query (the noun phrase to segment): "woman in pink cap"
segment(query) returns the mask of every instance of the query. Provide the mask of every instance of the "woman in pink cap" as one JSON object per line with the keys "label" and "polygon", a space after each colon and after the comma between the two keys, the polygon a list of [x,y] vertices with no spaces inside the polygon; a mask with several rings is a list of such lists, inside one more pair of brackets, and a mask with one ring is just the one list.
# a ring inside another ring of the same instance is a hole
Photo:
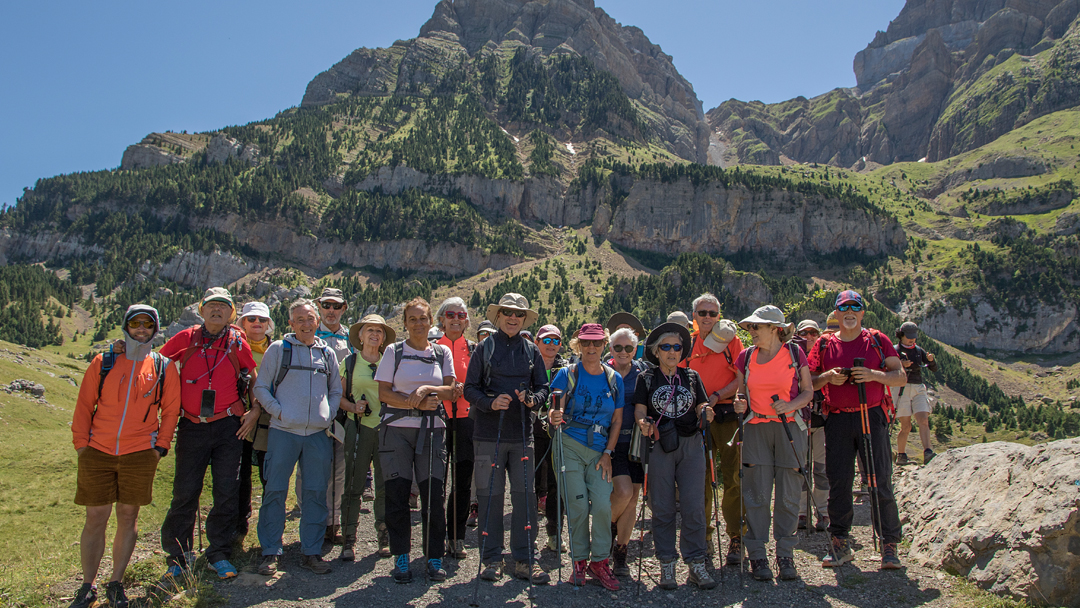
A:
{"label": "woman in pink cap", "polygon": [[[539,510],[545,513],[545,528],[548,536],[547,549],[554,551],[559,549],[557,540],[560,523],[559,519],[557,477],[554,467],[554,459],[551,454],[551,440],[545,420],[545,416],[550,407],[550,403],[544,407],[534,423],[534,453],[545,455],[536,465],[534,486],[537,491]],[[549,383],[560,369],[567,367],[569,363],[560,353],[563,343],[561,331],[556,325],[547,324],[538,329],[536,343],[545,364]]]}

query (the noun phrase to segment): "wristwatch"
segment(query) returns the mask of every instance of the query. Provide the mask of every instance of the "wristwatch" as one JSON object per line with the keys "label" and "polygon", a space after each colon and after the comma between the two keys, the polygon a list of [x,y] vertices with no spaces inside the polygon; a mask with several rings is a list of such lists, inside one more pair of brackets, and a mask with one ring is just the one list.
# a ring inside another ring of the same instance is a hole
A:
{"label": "wristwatch", "polygon": [[613,454],[613,450],[609,449],[605,449],[604,448],[603,453],[609,456],[612,456]]}

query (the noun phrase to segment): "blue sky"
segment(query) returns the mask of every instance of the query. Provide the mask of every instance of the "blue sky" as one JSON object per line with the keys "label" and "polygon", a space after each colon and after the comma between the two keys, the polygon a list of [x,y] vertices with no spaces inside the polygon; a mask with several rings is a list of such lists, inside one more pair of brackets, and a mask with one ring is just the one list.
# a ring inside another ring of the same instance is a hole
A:
{"label": "blue sky", "polygon": [[[124,149],[152,131],[203,131],[262,119],[299,103],[309,80],[358,47],[386,47],[395,40],[415,37],[434,9],[436,0],[284,2],[280,0],[190,0],[183,2],[40,0],[6,4],[0,33],[0,205],[9,205],[39,178],[64,173],[118,167]],[[855,86],[851,61],[901,10],[904,0],[772,0],[764,3],[729,0],[612,0],[598,4],[621,24],[638,26],[671,57],[679,71],[692,83],[706,111],[731,98],[777,102],[801,95],[812,97],[837,87]]]}

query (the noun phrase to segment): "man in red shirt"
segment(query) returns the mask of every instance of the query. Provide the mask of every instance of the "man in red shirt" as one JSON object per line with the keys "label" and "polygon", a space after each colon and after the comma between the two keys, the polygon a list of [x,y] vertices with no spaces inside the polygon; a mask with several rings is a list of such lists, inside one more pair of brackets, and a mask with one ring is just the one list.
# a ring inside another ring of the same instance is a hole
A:
{"label": "man in red shirt", "polygon": [[[836,334],[822,336],[810,350],[809,363],[815,390],[829,385],[825,404],[826,470],[830,485],[828,507],[830,522],[831,550],[822,563],[823,567],[838,567],[854,559],[849,543],[849,534],[853,519],[853,487],[855,458],[867,463],[861,411],[863,404],[867,408],[873,469],[876,477],[876,500],[872,500],[872,518],[883,543],[881,569],[901,568],[897,547],[902,538],[902,530],[891,481],[891,445],[888,427],[888,414],[883,407],[887,398],[886,387],[906,384],[906,374],[892,342],[882,332],[862,327],[865,307],[861,294],[848,289],[838,295],[835,302],[840,329]],[[865,403],[860,405],[859,384],[865,389]],[[857,358],[865,359],[863,367],[854,365]]]}
{"label": "man in red shirt", "polygon": [[176,433],[176,459],[172,503],[160,529],[162,546],[167,555],[168,575],[178,579],[191,564],[186,559],[192,548],[193,533],[207,466],[211,468],[214,504],[206,520],[206,531],[209,543],[207,553],[208,563],[220,578],[232,578],[238,574],[230,562],[239,506],[239,472],[244,438],[254,427],[260,414],[257,403],[246,413],[238,391],[238,381],[242,374],[254,374],[256,367],[251,350],[242,331],[231,324],[236,318],[233,300],[226,288],[214,287],[205,292],[198,311],[205,323],[177,333],[159,351],[180,366],[181,392],[181,417]]}
{"label": "man in red shirt", "polygon": [[[444,406],[451,442],[448,457],[453,464],[453,478],[446,508],[447,522],[447,553],[457,559],[465,559],[464,541],[470,509],[473,473],[473,422],[469,417],[469,403],[463,397],[463,380],[455,381],[454,393],[458,398],[454,401],[445,401]],[[438,309],[435,320],[443,335],[435,342],[448,347],[452,353],[456,378],[464,379],[475,344],[463,336],[470,323],[469,313],[464,300],[459,297],[452,297],[445,300]]]}
{"label": "man in red shirt", "polygon": [[[710,428],[715,453],[714,460],[719,463],[719,471],[715,472],[718,482],[722,476],[724,486],[721,507],[730,541],[726,561],[727,565],[739,565],[742,560],[740,481],[738,475],[740,449],[737,444],[727,445],[738,428],[738,418],[733,406],[733,399],[737,391],[736,369],[734,363],[744,348],[736,337],[734,324],[720,318],[720,302],[712,293],[705,293],[693,301],[693,317],[698,329],[692,333],[693,345],[690,355],[680,364],[698,372],[715,413]],[[715,529],[713,522],[712,478],[706,468],[705,516],[708,525],[706,542],[710,555],[714,553],[713,536]]]}

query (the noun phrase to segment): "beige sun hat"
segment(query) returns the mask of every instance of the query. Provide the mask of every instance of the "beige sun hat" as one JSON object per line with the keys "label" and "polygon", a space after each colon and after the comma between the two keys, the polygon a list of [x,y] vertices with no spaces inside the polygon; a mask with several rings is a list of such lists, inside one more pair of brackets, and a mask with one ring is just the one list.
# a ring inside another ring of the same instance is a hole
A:
{"label": "beige sun hat", "polygon": [[375,314],[371,314],[365,316],[358,322],[350,326],[349,335],[349,341],[353,348],[361,351],[363,347],[360,337],[361,332],[364,326],[370,324],[378,325],[383,329],[385,337],[380,352],[388,345],[396,341],[396,331],[387,324],[382,316]]}
{"label": "beige sun hat", "polygon": [[739,326],[747,330],[747,325],[752,323],[773,325],[782,329],[780,336],[781,342],[786,342],[791,339],[795,329],[795,324],[786,322],[783,312],[775,306],[771,305],[765,305],[755,310],[752,315],[740,321]]}
{"label": "beige sun hat", "polygon": [[485,317],[497,326],[496,319],[500,310],[505,309],[520,310],[526,312],[525,321],[522,326],[522,330],[531,326],[538,320],[538,313],[530,308],[528,300],[522,294],[508,293],[501,297],[498,304],[490,304],[487,308]]}
{"label": "beige sun hat", "polygon": [[736,326],[734,322],[726,319],[722,319],[717,321],[712,330],[703,340],[704,345],[714,352],[721,353],[726,350],[729,344],[736,336]]}

